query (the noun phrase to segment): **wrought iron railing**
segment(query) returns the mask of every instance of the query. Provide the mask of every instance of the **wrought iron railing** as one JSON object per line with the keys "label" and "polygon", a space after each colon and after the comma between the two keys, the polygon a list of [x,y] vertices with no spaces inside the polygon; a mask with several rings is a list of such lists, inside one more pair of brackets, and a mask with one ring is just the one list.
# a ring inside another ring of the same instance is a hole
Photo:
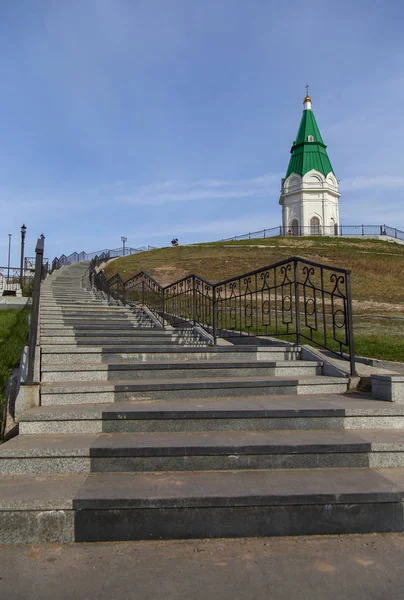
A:
{"label": "wrought iron railing", "polygon": [[274,237],[291,236],[326,236],[330,237],[349,236],[357,237],[364,236],[387,236],[404,241],[404,231],[385,225],[350,225],[328,226],[315,225],[307,227],[305,226],[287,227],[279,226],[239,235],[221,240],[223,242]]}
{"label": "wrought iron railing", "polygon": [[89,280],[92,285],[103,292],[112,301],[145,306],[152,311],[162,326],[167,323],[174,325],[185,322],[199,325],[211,334],[215,343],[218,337],[230,337],[247,335],[266,336],[292,340],[298,344],[306,341],[350,360],[352,374],[355,368],[350,280],[350,271],[295,257],[214,284],[196,275],[192,274],[166,286],[161,285],[145,272],[141,272],[125,282],[118,273],[108,280],[103,271],[96,270],[97,258],[90,263]]}
{"label": "wrought iron railing", "polygon": [[113,258],[135,254],[155,249],[155,247],[149,245],[137,248],[127,247],[122,247],[114,249],[107,249],[89,253],[83,251],[80,253],[74,252],[67,256],[63,253],[59,258],[55,257],[52,262],[52,270],[57,269],[65,265],[83,261],[92,260],[97,257],[98,258],[103,256],[105,260]]}

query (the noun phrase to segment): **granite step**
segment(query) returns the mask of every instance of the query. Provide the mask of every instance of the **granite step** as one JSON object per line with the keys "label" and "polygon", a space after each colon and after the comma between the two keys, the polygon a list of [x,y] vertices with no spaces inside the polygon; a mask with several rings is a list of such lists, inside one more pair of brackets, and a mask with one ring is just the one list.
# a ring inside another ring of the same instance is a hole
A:
{"label": "granite step", "polygon": [[403,532],[404,468],[382,469],[353,468],[346,469],[268,470],[154,473],[29,474],[3,475],[0,482],[0,543],[54,543],[206,538],[349,534],[384,532]]}
{"label": "granite step", "polygon": [[151,346],[144,346],[140,345],[123,348],[119,346],[111,347],[81,347],[58,345],[42,346],[42,365],[82,363],[86,364],[94,362],[112,364],[126,362],[144,362],[168,360],[172,361],[219,360],[223,361],[244,360],[292,360],[300,358],[301,347],[280,346],[274,347],[234,346],[205,346],[191,347],[159,345],[157,349]]}
{"label": "granite step", "polygon": [[35,407],[27,411],[20,420],[19,434],[73,433],[185,431],[265,430],[370,429],[402,429],[404,425],[404,405],[372,400],[368,395],[355,393],[344,395],[274,395],[265,397],[189,399],[147,402],[143,401],[119,402],[108,404],[84,404]]}
{"label": "granite step", "polygon": [[321,375],[313,376],[307,376],[287,377],[265,376],[245,378],[237,376],[205,379],[199,378],[186,380],[176,379],[143,380],[139,381],[123,380],[108,381],[66,382],[57,382],[41,383],[41,405],[47,405],[113,402],[133,400],[174,400],[186,398],[233,397],[245,397],[249,395],[258,396],[274,394],[310,394],[343,393],[347,391],[349,382],[348,378],[330,377]]}
{"label": "granite step", "polygon": [[189,336],[190,332],[178,330],[179,331],[169,330],[161,330],[157,329],[153,331],[143,331],[139,328],[135,327],[130,323],[103,326],[102,327],[94,326],[86,327],[82,326],[78,327],[67,326],[60,328],[41,327],[42,337],[53,337],[57,339],[62,338],[70,338],[74,337],[77,340],[91,338],[125,337],[140,338],[160,340],[164,340],[175,336],[179,337],[187,335]]}
{"label": "granite step", "polygon": [[41,325],[58,325],[62,326],[67,325],[77,326],[88,325],[94,326],[97,325],[126,323],[127,321],[134,322],[139,322],[147,319],[144,317],[127,314],[118,314],[111,316],[105,316],[103,315],[94,317],[92,316],[78,317],[62,316],[42,316],[41,321]]}
{"label": "granite step", "polygon": [[[138,329],[137,325],[142,322],[133,322],[128,319],[115,322],[110,322],[106,321],[102,323],[82,324],[77,324],[65,322],[55,323],[47,323],[41,322],[41,331],[45,332],[49,335],[61,335],[65,333],[71,335],[72,331],[80,334],[84,334],[87,332],[95,332],[98,334],[104,331],[133,331]],[[160,333],[166,333],[163,329]]]}
{"label": "granite step", "polygon": [[286,469],[367,468],[404,467],[404,432],[396,429],[372,430],[332,430],[212,431],[103,433],[99,434],[61,434],[25,435],[19,436],[0,446],[0,474],[67,472],[142,472]]}
{"label": "granite step", "polygon": [[43,365],[41,372],[41,381],[46,382],[103,380],[128,379],[139,380],[144,379],[177,378],[190,379],[202,377],[225,377],[234,375],[241,377],[268,376],[321,375],[323,363],[319,361],[286,360],[282,361],[263,361],[251,360],[240,362],[232,362],[228,361],[220,362],[209,361],[187,362],[170,362],[166,361],[149,363],[130,362],[110,364],[90,363],[78,365]]}
{"label": "granite step", "polygon": [[[68,337],[58,336],[51,336],[41,335],[41,344],[49,346],[53,345],[57,346],[61,345],[79,347],[93,346],[98,347],[115,347],[118,343],[121,349],[126,346],[130,347],[135,346],[151,346],[156,347],[156,340],[152,337],[145,337],[134,335],[125,337],[120,335],[109,336],[105,335],[97,337],[86,338],[77,336]],[[164,346],[176,346],[181,341],[177,338],[168,337],[164,339]],[[195,345],[203,345],[203,343],[195,341]],[[193,338],[189,338],[192,340],[192,345],[194,345]],[[184,338],[185,342],[188,338]]]}

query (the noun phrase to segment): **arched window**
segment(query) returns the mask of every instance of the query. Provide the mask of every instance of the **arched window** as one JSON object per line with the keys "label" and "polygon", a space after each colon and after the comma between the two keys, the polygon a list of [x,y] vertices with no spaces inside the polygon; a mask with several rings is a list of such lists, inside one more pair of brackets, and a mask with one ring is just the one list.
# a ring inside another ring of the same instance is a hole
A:
{"label": "arched window", "polygon": [[320,235],[320,221],[318,217],[312,217],[310,221],[310,234],[313,235]]}
{"label": "arched window", "polygon": [[297,219],[293,219],[291,223],[291,229],[290,227],[291,235],[297,236],[299,232],[299,228],[298,221]]}
{"label": "arched window", "polygon": [[314,137],[313,135],[309,135],[308,138],[308,142],[314,142]]}

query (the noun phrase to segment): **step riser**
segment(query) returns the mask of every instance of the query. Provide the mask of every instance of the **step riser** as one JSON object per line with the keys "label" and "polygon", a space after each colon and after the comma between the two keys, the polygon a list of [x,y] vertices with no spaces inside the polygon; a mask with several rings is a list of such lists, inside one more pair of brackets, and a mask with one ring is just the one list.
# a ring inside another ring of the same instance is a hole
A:
{"label": "step riser", "polygon": [[116,315],[135,314],[141,311],[131,311],[127,309],[123,309],[122,307],[116,307],[105,305],[92,307],[90,306],[64,307],[44,308],[41,303],[41,314],[45,314],[48,316],[69,316],[83,318],[87,316],[102,315],[109,317],[109,315],[116,316]]}
{"label": "step riser", "polygon": [[[50,321],[41,317],[40,326],[49,330],[56,329],[71,328],[89,330],[93,328],[102,330],[105,329],[115,328],[119,329],[122,327],[129,326],[137,328],[150,327],[150,326],[155,327],[157,326],[149,319],[141,317],[132,316],[128,316],[123,319],[109,318],[99,320],[91,318],[80,320],[70,320],[64,317],[56,321],[53,317]],[[165,330],[160,327],[161,332]]]}
{"label": "step riser", "polygon": [[[48,346],[55,345],[71,345],[76,347],[85,346],[114,346],[118,345],[123,346],[149,345],[154,346],[156,345],[156,339],[152,337],[150,338],[146,338],[139,336],[133,336],[128,339],[123,336],[117,337],[105,337],[81,339],[74,337],[55,337],[41,336],[41,343]],[[207,344],[197,341],[192,338],[180,338],[168,339],[164,338],[164,345],[170,346],[180,344],[186,346],[188,342],[192,342],[192,346],[203,346]]]}
{"label": "step riser", "polygon": [[106,326],[88,328],[86,331],[83,327],[79,329],[71,327],[58,328],[58,329],[41,328],[41,335],[45,338],[68,339],[73,338],[79,341],[85,340],[88,338],[94,339],[99,337],[101,338],[106,337],[111,338],[129,337],[153,339],[157,342],[169,339],[180,339],[184,337],[190,338],[195,336],[189,336],[174,335],[170,332],[166,332],[157,330],[143,334],[130,324],[126,324],[113,327],[104,327]]}
{"label": "step riser", "polygon": [[347,385],[336,383],[321,384],[285,385],[281,386],[274,383],[272,386],[262,387],[231,387],[172,390],[140,391],[120,391],[65,393],[45,393],[42,389],[41,402],[42,406],[92,403],[123,402],[133,400],[172,400],[192,398],[212,398],[262,396],[274,394],[310,394],[343,393],[347,391]]}
{"label": "step riser", "polygon": [[55,543],[71,543],[75,541],[75,514],[73,510],[60,510],[54,509],[49,511],[46,505],[40,510],[36,509],[30,510],[12,510],[0,511],[0,544],[22,544]]}
{"label": "step riser", "polygon": [[115,316],[111,317],[103,317],[95,316],[97,317],[71,318],[68,316],[62,316],[54,317],[56,316],[47,317],[42,315],[40,322],[42,326],[46,326],[50,328],[53,326],[59,327],[60,326],[102,326],[106,324],[117,325],[131,323],[149,323],[151,320],[141,315],[138,316],[134,315],[124,315],[121,319]]}
{"label": "step riser", "polygon": [[76,542],[87,542],[174,539],[193,539],[216,538],[315,535],[338,535],[342,533],[361,534],[366,533],[399,532],[403,531],[402,520],[403,505],[398,503],[340,504],[331,505],[327,504],[291,506],[272,506],[188,508],[145,509],[83,510],[77,511],[75,520]]}
{"label": "step riser", "polygon": [[328,535],[403,532],[402,517],[403,507],[400,502],[324,504],[304,504],[288,506],[243,506],[179,508],[136,508],[61,510],[56,509],[5,511],[0,512],[0,544],[23,543],[27,544],[48,543],[81,543],[176,539],[230,538],[314,535]]}
{"label": "step riser", "polygon": [[46,372],[42,373],[41,379],[43,382],[104,380],[111,381],[125,379],[133,380],[170,378],[173,379],[190,379],[202,377],[233,377],[276,376],[285,377],[310,375],[308,376],[320,375],[322,370],[321,367],[313,367],[294,365],[281,367],[251,368],[207,369],[183,370],[175,369],[169,370],[165,369],[157,370],[130,370],[102,371]]}
{"label": "step riser", "polygon": [[75,300],[63,299],[58,302],[54,301],[41,300],[41,306],[46,309],[54,308],[54,309],[63,307],[64,305],[71,306],[77,305],[79,307],[87,307],[87,305],[97,307],[105,305],[104,301],[100,300],[92,299],[86,299],[81,301],[76,299]]}
{"label": "step riser", "polygon": [[199,351],[195,353],[155,352],[139,352],[127,353],[123,352],[118,354],[97,352],[81,353],[61,353],[56,350],[52,353],[42,352],[42,364],[48,365],[81,363],[82,364],[99,362],[109,364],[120,363],[126,360],[132,362],[164,361],[165,360],[202,360],[206,361],[215,360],[226,361],[258,359],[259,360],[299,360],[300,353],[275,352],[267,353],[260,353],[257,359],[257,352],[236,352],[220,353]]}
{"label": "step riser", "polygon": [[17,458],[3,458],[0,462],[0,474],[47,473],[76,473],[139,472],[199,471],[256,470],[339,468],[371,468],[404,467],[404,452],[358,452],[291,454],[243,454],[215,455],[212,449],[212,455],[184,456],[117,456],[97,457],[91,456],[89,452],[82,456],[57,455],[53,457]]}
{"label": "step riser", "polygon": [[83,340],[87,338],[108,337],[128,337],[134,335],[138,337],[144,335],[142,330],[145,329],[145,334],[149,336],[153,336],[157,341],[162,340],[173,335],[169,332],[166,333],[162,330],[154,329],[151,331],[146,322],[136,327],[136,324],[127,323],[119,324],[112,326],[99,325],[86,328],[66,325],[62,327],[56,327],[41,326],[40,331],[43,337],[72,338]]}
{"label": "step riser", "polygon": [[311,417],[299,418],[295,417],[283,418],[209,418],[195,419],[191,418],[177,419],[126,419],[106,419],[59,421],[33,421],[19,422],[19,434],[48,434],[103,433],[159,432],[240,431],[314,430],[345,429],[353,430],[374,429],[400,429],[404,427],[404,417]]}

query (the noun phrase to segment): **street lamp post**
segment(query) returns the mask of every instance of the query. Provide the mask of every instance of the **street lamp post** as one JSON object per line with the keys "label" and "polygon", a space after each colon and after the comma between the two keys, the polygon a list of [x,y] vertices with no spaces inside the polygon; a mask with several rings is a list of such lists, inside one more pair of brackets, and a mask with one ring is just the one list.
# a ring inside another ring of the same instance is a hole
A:
{"label": "street lamp post", "polygon": [[121,239],[123,246],[123,256],[125,256],[125,244],[127,240],[127,237],[122,236]]}
{"label": "street lamp post", "polygon": [[8,255],[8,263],[7,278],[7,282],[9,285],[10,273],[10,263],[11,245],[11,240],[12,234],[8,234],[9,238]]}
{"label": "street lamp post", "polygon": [[21,228],[21,249],[20,270],[20,286],[22,291],[23,286],[24,264],[24,257],[25,241],[25,237],[27,229],[25,225],[24,223]]}

